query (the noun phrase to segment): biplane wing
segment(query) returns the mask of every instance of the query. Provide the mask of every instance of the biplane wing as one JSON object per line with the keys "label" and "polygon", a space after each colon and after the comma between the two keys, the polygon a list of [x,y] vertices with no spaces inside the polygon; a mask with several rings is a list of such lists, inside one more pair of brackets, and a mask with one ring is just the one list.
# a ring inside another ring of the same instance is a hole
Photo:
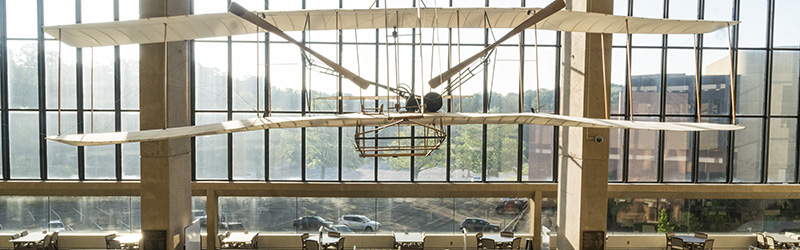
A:
{"label": "biplane wing", "polygon": [[[180,41],[205,38],[257,33],[256,26],[232,13],[216,13],[210,14],[186,15],[111,22],[48,26],[43,28],[46,33],[56,38],[60,38],[65,44],[75,47],[89,47],[133,44],[160,43],[165,41],[164,24],[168,27],[166,34],[166,41]],[[284,31],[320,30],[349,29],[404,28],[418,28],[417,8],[394,8],[392,9],[368,9],[348,10],[340,9],[326,10],[266,11],[257,13],[273,25]],[[537,29],[597,33],[626,33],[625,22],[628,21],[630,34],[693,34],[706,33],[739,23],[735,21],[679,20],[645,18],[561,10],[538,23]],[[542,10],[538,8],[421,8],[420,12],[423,28],[485,28],[485,19],[495,28],[515,28],[534,12]],[[310,25],[304,26],[307,17]]]}
{"label": "biplane wing", "polygon": [[405,118],[424,124],[459,125],[476,124],[524,124],[579,127],[588,128],[610,128],[679,131],[725,131],[743,129],[740,125],[686,122],[658,122],[636,121],[610,120],[537,113],[499,113],[495,114],[475,113],[430,113],[422,114],[414,113],[412,114],[380,114],[376,115],[358,114],[349,114],[330,116],[300,117],[265,117],[231,121],[202,125],[140,131],[47,136],[46,139],[76,146],[91,146],[153,141],[209,135],[269,129],[319,127],[335,127],[380,126]]}

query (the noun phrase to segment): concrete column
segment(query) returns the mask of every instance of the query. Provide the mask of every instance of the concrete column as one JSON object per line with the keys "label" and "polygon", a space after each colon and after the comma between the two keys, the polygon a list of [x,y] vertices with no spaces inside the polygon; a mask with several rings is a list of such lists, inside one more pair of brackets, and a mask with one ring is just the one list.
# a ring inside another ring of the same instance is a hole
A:
{"label": "concrete column", "polygon": [[[582,236],[584,231],[606,231],[608,156],[609,145],[608,141],[609,129],[590,129],[565,127],[561,129],[560,168],[558,179],[558,218],[557,245],[558,249],[584,249]],[[606,107],[610,102],[603,99],[610,96],[610,83],[604,89],[602,53],[605,49],[606,76],[610,82],[611,43],[611,35],[605,35],[605,47],[601,48],[601,35],[575,32],[564,32],[562,82],[562,96],[561,110],[563,115],[594,118],[605,118]],[[613,13],[613,0],[567,0],[567,10],[607,13]],[[600,144],[594,140],[597,136],[604,138]]]}
{"label": "concrete column", "polygon": [[542,191],[536,191],[533,197],[529,199],[529,211],[531,215],[530,218],[530,225],[532,237],[533,249],[540,249],[542,245],[543,238],[542,233],[542,225],[541,221],[542,217]]}
{"label": "concrete column", "polygon": [[[159,247],[148,244],[148,231],[157,230],[166,231],[166,241],[162,243],[166,249],[183,250],[183,230],[191,221],[191,170],[190,139],[173,139],[161,141],[141,143],[141,197],[142,229],[145,234],[143,250],[148,250]],[[170,42],[167,47],[167,70],[165,70],[165,48],[163,43],[140,45],[140,126],[141,130],[184,126],[188,125],[186,90],[187,64],[186,57],[185,42]],[[189,14],[189,0],[140,0],[140,18],[180,15]],[[165,73],[168,79],[166,89],[164,82]]]}
{"label": "concrete column", "polygon": [[215,236],[219,234],[218,231],[219,218],[218,215],[218,197],[215,190],[208,190],[206,196],[206,203],[207,225],[207,244],[206,249],[211,250],[215,249],[219,249],[217,242],[218,238]]}

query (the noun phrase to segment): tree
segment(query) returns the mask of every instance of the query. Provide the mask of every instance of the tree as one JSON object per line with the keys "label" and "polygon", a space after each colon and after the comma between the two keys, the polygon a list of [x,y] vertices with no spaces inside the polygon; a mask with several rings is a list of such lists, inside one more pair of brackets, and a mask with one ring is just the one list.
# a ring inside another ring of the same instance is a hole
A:
{"label": "tree", "polygon": [[668,210],[664,208],[660,210],[660,214],[658,220],[657,228],[658,232],[672,232],[674,231],[674,227],[670,222],[669,213],[666,211]]}

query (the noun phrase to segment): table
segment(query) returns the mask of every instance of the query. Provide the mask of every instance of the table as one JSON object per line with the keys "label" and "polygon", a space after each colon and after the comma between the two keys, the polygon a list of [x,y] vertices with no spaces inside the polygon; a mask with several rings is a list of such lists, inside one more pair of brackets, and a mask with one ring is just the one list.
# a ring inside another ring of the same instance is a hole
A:
{"label": "table", "polygon": [[685,244],[689,244],[694,246],[698,245],[703,244],[708,240],[706,239],[700,238],[692,236],[686,235],[676,235],[672,237],[683,239],[681,240],[683,240]]}
{"label": "table", "polygon": [[243,243],[248,244],[252,242],[256,235],[258,235],[258,231],[254,233],[247,233],[249,234],[241,233],[232,233],[227,237],[222,240],[222,243],[226,243],[239,244]]}
{"label": "table", "polygon": [[30,233],[27,235],[16,239],[10,240],[8,241],[12,243],[13,243],[15,249],[17,249],[23,246],[31,244],[36,244],[44,239],[47,234],[48,233],[36,232],[32,232],[34,233]]}
{"label": "table", "polygon": [[788,244],[795,245],[799,243],[800,243],[800,240],[788,236],[776,234],[768,234],[765,236],[769,236],[773,238],[776,242],[776,244]]}
{"label": "table", "polygon": [[499,234],[484,234],[483,238],[493,239],[497,245],[502,243],[506,244],[508,243],[512,243],[515,238],[516,237],[504,237]]}
{"label": "table", "polygon": [[402,246],[402,248],[417,248],[421,249],[424,242],[424,237],[422,233],[410,233],[407,232],[403,233],[393,233],[394,238],[396,246]]}

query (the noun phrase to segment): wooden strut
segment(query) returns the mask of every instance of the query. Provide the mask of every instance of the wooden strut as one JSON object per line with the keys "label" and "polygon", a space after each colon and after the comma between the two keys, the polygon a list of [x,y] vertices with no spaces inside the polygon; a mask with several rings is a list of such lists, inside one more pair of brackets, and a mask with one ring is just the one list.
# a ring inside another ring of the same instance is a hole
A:
{"label": "wooden strut", "polygon": [[628,84],[627,88],[628,110],[628,116],[629,120],[633,120],[633,114],[632,109],[633,111],[632,94],[632,73],[631,50],[631,37],[629,29],[628,19],[625,20],[626,34],[626,46],[627,68],[627,72]]}
{"label": "wooden strut", "polygon": [[[609,109],[609,93],[610,89],[608,87],[608,82],[606,68],[606,60],[605,41],[604,43],[605,38],[605,34],[600,33],[601,49],[601,58],[602,62],[603,80],[604,107],[605,113],[605,119],[609,119],[610,114]],[[537,85],[538,83],[538,73],[537,75]],[[537,65],[538,63],[538,56],[537,58]],[[538,102],[538,95],[537,100]],[[538,66],[537,69],[538,71]]]}
{"label": "wooden strut", "polygon": [[735,90],[735,83],[734,60],[734,56],[732,46],[730,25],[727,26],[728,40],[728,47],[730,59],[730,87],[731,109],[731,114],[732,118],[731,120],[731,124],[735,124],[736,119]]}
{"label": "wooden strut", "polygon": [[695,105],[696,105],[695,109],[697,120],[696,122],[701,122],[700,99],[700,79],[701,75],[699,62],[698,57],[699,56],[697,48],[697,35],[693,35],[693,40],[694,57],[695,65]]}

